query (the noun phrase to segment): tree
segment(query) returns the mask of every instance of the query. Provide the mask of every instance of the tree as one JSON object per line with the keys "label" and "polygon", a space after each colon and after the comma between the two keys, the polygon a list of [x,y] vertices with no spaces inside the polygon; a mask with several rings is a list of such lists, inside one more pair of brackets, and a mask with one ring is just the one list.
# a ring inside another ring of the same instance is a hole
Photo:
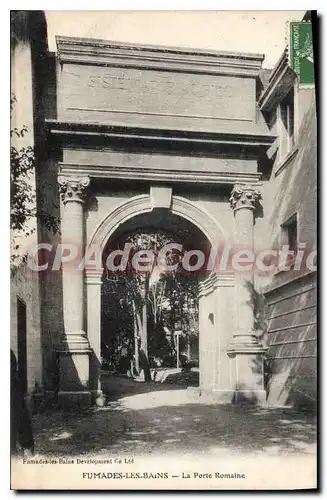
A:
{"label": "tree", "polygon": [[[141,358],[145,363],[148,358],[148,316],[150,311],[151,305],[157,304],[156,297],[156,292],[157,288],[154,284],[157,278],[155,275],[159,268],[154,264],[162,247],[174,240],[163,232],[154,232],[138,231],[128,235],[120,241],[119,249],[123,249],[127,243],[132,246],[129,259],[126,270],[123,274],[108,272],[107,279],[119,289],[123,281],[123,292],[120,298],[120,308],[133,312],[133,327],[136,363],[138,366],[139,352],[140,347]],[[140,251],[149,252],[154,257],[154,261],[140,270],[135,270],[132,264],[133,256]],[[156,319],[158,311],[153,307],[152,313],[154,310]]]}
{"label": "tree", "polygon": [[[35,169],[35,153],[32,146],[19,146],[19,141],[28,133],[28,129],[24,124],[21,128],[15,127],[11,129],[10,134],[11,138],[10,157],[10,196],[11,200],[10,221],[10,225],[13,232],[12,247],[13,245],[12,261],[17,260],[19,245],[15,243],[15,235],[22,234],[27,237],[35,231],[35,227],[29,227],[29,223],[34,220],[38,222],[54,233],[59,232],[59,219],[46,211],[38,209],[36,197],[36,189],[32,181],[32,176]],[[12,93],[10,104],[11,115],[17,98]]]}
{"label": "tree", "polygon": [[[119,308],[120,325],[125,321],[124,333],[128,335],[125,341],[129,342],[128,337],[133,331],[136,363],[138,356],[138,338],[140,342],[140,350],[148,359],[150,355],[158,356],[160,350],[168,355],[169,347],[164,329],[164,325],[169,325],[169,331],[174,332],[176,319],[183,317],[183,333],[187,336],[197,331],[197,277],[182,273],[181,259],[186,249],[182,248],[181,252],[171,251],[167,256],[166,261],[169,266],[178,265],[176,270],[165,270],[158,266],[158,256],[161,249],[169,243],[178,242],[174,236],[163,231],[151,231],[139,230],[120,239],[118,247],[122,251],[127,242],[132,245],[126,271],[122,273],[108,271],[104,286],[110,294],[116,296],[116,312]],[[136,271],[132,265],[133,254],[140,251],[149,252],[154,256],[153,261],[144,262],[144,269]],[[188,240],[182,230],[180,236],[181,240]],[[117,331],[121,331],[121,326],[117,325]],[[147,331],[150,325],[150,332]],[[111,312],[111,316],[116,314]],[[132,325],[130,321],[132,317]]]}

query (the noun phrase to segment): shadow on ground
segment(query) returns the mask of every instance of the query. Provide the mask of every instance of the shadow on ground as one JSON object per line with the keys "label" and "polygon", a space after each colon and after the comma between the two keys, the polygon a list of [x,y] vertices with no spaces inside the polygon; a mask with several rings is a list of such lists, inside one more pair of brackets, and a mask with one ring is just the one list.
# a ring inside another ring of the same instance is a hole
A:
{"label": "shadow on ground", "polygon": [[172,373],[165,376],[164,382],[149,382],[145,383],[141,381],[137,382],[131,378],[124,376],[118,376],[102,375],[102,389],[108,400],[113,401],[127,395],[134,395],[144,393],[162,391],[167,391],[167,389],[178,390],[182,390],[188,387],[199,387],[199,373],[190,371],[182,371],[178,373]]}
{"label": "shadow on ground", "polygon": [[34,423],[37,454],[65,457],[106,457],[110,456],[185,453],[211,455],[218,456],[222,454],[234,455],[255,454],[269,455],[294,454],[299,455],[315,453],[316,432],[315,417],[310,413],[297,411],[287,408],[265,408],[231,405],[205,404],[190,390],[168,384],[143,383],[118,377],[108,377],[103,384],[109,400],[104,408],[93,408],[77,413],[66,413],[54,411],[34,416]]}

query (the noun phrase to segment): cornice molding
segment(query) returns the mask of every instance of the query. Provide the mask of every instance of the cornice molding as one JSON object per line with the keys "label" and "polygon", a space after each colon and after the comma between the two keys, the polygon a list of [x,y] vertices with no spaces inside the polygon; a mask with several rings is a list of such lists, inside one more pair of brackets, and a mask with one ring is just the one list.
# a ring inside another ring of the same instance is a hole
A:
{"label": "cornice molding", "polygon": [[262,111],[268,112],[275,108],[280,101],[285,97],[295,81],[296,75],[289,65],[288,51],[286,48],[275,66],[269,78],[269,82],[267,88],[265,89],[258,102],[259,106]]}
{"label": "cornice molding", "polygon": [[213,292],[216,288],[225,287],[235,287],[235,275],[232,273],[214,273],[204,280],[199,283],[198,287],[199,293],[199,297],[205,296]]}
{"label": "cornice molding", "polygon": [[290,165],[293,160],[297,155],[299,151],[299,149],[297,146],[290,151],[282,161],[277,164],[274,174],[275,178],[276,177],[289,165]]}
{"label": "cornice molding", "polygon": [[276,138],[274,135],[262,133],[248,133],[242,132],[238,133],[226,132],[206,132],[177,129],[154,128],[104,124],[96,122],[63,121],[47,119],[46,124],[49,132],[56,136],[80,136],[127,139],[125,140],[135,139],[140,140],[163,141],[179,143],[199,144],[206,145],[229,145],[233,146],[269,148]]}
{"label": "cornice molding", "polygon": [[264,54],[253,54],[182,48],[134,44],[94,39],[78,38],[57,36],[56,39],[59,63],[65,63],[116,66],[179,72],[235,75],[256,78],[262,65]]}
{"label": "cornice molding", "polygon": [[233,185],[236,183],[255,183],[260,180],[261,173],[241,172],[206,172],[202,170],[193,171],[176,170],[153,168],[136,167],[117,165],[99,166],[101,165],[86,165],[60,162],[59,165],[61,174],[68,175],[79,175],[88,176],[92,178],[111,179],[151,181],[156,181],[163,182],[168,181],[171,183],[181,182],[213,185],[222,184]]}

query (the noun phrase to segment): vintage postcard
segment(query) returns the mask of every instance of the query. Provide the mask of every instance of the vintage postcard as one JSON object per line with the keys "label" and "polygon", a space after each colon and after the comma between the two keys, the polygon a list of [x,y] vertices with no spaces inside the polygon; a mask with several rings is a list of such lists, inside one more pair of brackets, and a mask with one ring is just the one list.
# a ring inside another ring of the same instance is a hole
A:
{"label": "vintage postcard", "polygon": [[316,302],[317,252],[316,238],[317,186],[316,52],[318,24],[315,11],[11,11],[11,467],[12,490],[289,490],[317,488],[317,367]]}

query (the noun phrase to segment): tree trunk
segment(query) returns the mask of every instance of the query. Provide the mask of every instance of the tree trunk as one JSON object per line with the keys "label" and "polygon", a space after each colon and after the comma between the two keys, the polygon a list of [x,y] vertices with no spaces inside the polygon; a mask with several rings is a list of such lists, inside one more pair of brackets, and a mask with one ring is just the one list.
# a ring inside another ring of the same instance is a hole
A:
{"label": "tree trunk", "polygon": [[177,334],[176,337],[176,368],[179,369],[180,365],[180,360],[179,358],[180,354],[179,343],[179,334]]}
{"label": "tree trunk", "polygon": [[136,307],[134,301],[133,302],[134,324],[134,352],[135,364],[135,368],[138,374],[139,374],[140,369],[139,364],[139,350],[138,333],[139,329],[138,328],[138,323],[137,318]]}
{"label": "tree trunk", "polygon": [[187,337],[187,356],[189,360],[191,357],[191,338],[189,334]]}
{"label": "tree trunk", "polygon": [[141,342],[141,348],[147,359],[148,359],[148,348],[147,327],[147,305],[149,286],[149,277],[145,277],[144,287],[144,291],[142,311],[142,321]]}
{"label": "tree trunk", "polygon": [[141,348],[148,359],[148,355],[147,328],[147,306],[146,301],[145,301],[142,308],[142,323],[141,342]]}
{"label": "tree trunk", "polygon": [[147,327],[147,303],[145,298],[142,310],[142,330],[141,337],[140,360],[140,368],[143,369],[144,375],[144,381],[147,382],[151,381],[151,375],[150,366],[148,358],[148,350]]}
{"label": "tree trunk", "polygon": [[146,317],[147,311],[146,304],[144,304],[142,308],[142,315],[136,310],[136,321],[138,326],[138,330],[140,335],[141,343],[140,350],[138,351],[139,357],[139,366],[140,370],[143,370],[144,376],[144,382],[151,381],[151,375],[149,363],[148,358],[147,331],[147,315]]}

